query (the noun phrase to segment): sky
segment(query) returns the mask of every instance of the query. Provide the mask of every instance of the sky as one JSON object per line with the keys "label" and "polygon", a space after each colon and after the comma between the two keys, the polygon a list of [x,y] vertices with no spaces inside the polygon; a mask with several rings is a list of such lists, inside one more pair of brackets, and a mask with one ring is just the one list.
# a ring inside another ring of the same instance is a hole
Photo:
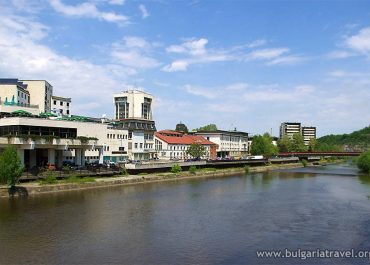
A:
{"label": "sky", "polygon": [[100,117],[104,115],[114,118],[113,94],[132,88],[144,90],[155,96],[154,117],[158,129],[174,129],[177,123],[182,122],[190,129],[213,123],[223,130],[235,129],[255,134],[270,132],[277,137],[281,122],[300,122],[305,126],[316,126],[318,136],[351,132],[370,125],[370,1],[255,1],[197,0],[193,1],[155,0],[149,1],[124,0],[0,0],[0,78],[39,79],[47,80],[54,88],[54,95],[72,97],[72,114]]}

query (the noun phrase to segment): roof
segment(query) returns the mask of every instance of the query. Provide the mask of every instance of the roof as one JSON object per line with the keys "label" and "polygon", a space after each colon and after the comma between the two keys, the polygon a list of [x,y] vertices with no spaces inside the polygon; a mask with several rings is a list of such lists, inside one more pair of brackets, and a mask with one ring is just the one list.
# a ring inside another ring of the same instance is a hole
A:
{"label": "roof", "polygon": [[22,92],[30,93],[26,90],[27,88],[27,84],[23,84],[20,80],[12,78],[0,78],[0,84],[7,85],[16,85],[24,91]]}
{"label": "roof", "polygon": [[248,136],[248,133],[247,132],[235,131],[216,130],[214,131],[196,131],[191,133],[198,134],[228,134],[241,135]]}
{"label": "roof", "polygon": [[71,98],[57,96],[53,95],[52,98],[52,99],[61,100],[69,102],[71,102]]}
{"label": "roof", "polygon": [[164,130],[155,133],[155,136],[161,140],[169,144],[178,144],[189,145],[195,143],[201,144],[204,145],[217,145],[201,136],[195,135],[191,135],[183,134],[173,131],[168,130]]}

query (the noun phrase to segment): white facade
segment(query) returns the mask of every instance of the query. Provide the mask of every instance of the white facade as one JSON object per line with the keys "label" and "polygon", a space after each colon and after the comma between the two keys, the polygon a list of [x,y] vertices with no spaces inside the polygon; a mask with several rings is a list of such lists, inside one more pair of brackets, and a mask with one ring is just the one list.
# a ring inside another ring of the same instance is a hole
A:
{"label": "white facade", "polygon": [[248,137],[248,133],[244,132],[232,131],[226,131],[219,130],[215,131],[203,131],[195,132],[196,135],[199,135],[216,144],[217,144],[217,157],[242,156],[247,155],[249,150]]}
{"label": "white facade", "polygon": [[153,120],[152,110],[152,106],[154,98],[152,95],[143,91],[135,90],[128,90],[114,95],[115,113],[115,117],[118,121],[118,119],[136,119]]}
{"label": "white facade", "polygon": [[293,135],[299,133],[297,134],[301,134],[301,123],[295,122],[285,122],[281,124],[280,129],[280,138],[281,138],[286,135],[287,136],[291,139],[292,139]]}
{"label": "white facade", "polygon": [[52,113],[59,115],[71,116],[70,110],[71,104],[71,98],[68,98],[56,96],[52,96],[51,99],[51,107]]}
{"label": "white facade", "polygon": [[304,142],[306,146],[310,146],[309,145],[311,139],[316,139],[316,127],[302,127],[302,135],[304,139]]}
{"label": "white facade", "polygon": [[50,85],[47,81],[43,80],[21,80],[19,81],[27,85],[27,90],[29,91],[30,95],[30,104],[37,105],[39,106],[39,111],[40,113],[45,112],[50,112],[51,110],[51,98],[53,94],[53,86]]}

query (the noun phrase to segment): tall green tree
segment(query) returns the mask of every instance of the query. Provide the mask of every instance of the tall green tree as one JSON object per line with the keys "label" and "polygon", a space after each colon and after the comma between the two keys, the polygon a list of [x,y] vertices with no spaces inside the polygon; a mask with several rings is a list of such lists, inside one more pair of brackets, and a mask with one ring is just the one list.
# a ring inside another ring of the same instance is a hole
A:
{"label": "tall green tree", "polygon": [[14,187],[18,182],[21,176],[24,169],[21,162],[20,158],[18,157],[16,149],[11,146],[6,148],[0,156],[0,183],[9,185],[10,187]]}
{"label": "tall green tree", "polygon": [[279,139],[277,143],[279,151],[279,152],[283,153],[284,152],[290,152],[292,148],[292,143],[290,139],[287,135],[285,135],[280,139]]}
{"label": "tall green tree", "polygon": [[273,145],[272,140],[273,140],[271,136],[267,133],[263,134],[265,135],[257,135],[253,137],[251,148],[251,154],[254,155],[262,155],[267,158],[271,157],[273,155],[277,154],[278,150],[276,146]]}
{"label": "tall green tree", "polygon": [[186,152],[186,153],[194,158],[195,158],[199,159],[205,155],[206,155],[206,149],[203,145],[196,143],[194,143],[190,145],[190,146]]}
{"label": "tall green tree", "polygon": [[303,136],[299,133],[295,133],[297,134],[293,134],[292,141],[292,151],[295,152],[302,152],[307,151],[307,148],[304,143],[304,140]]}
{"label": "tall green tree", "polygon": [[363,172],[370,173],[370,149],[369,151],[362,153],[358,159],[357,164],[358,168],[360,168]]}

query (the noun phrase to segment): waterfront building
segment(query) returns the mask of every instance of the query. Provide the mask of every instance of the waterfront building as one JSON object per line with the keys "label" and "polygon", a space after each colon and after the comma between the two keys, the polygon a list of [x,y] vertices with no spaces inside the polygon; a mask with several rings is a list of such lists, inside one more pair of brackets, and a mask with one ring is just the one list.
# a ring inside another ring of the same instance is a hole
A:
{"label": "waterfront building", "polygon": [[156,157],[156,152],[154,148],[154,133],[156,130],[155,123],[153,119],[152,106],[153,108],[154,97],[150,94],[146,92],[138,90],[127,90],[117,94],[114,94],[115,114],[115,121],[114,128],[128,131],[128,156],[134,160],[148,160]]}
{"label": "waterfront building", "polygon": [[71,98],[62,97],[56,96],[52,96],[51,99],[51,107],[52,113],[57,114],[55,115],[61,116],[66,115],[64,116],[69,116],[71,115],[70,111],[71,103]]}
{"label": "waterfront building", "polygon": [[293,136],[295,133],[301,134],[301,123],[297,122],[283,122],[285,123],[281,123],[280,128],[280,138],[284,137],[282,136],[288,136],[291,140]]}
{"label": "waterfront building", "polygon": [[316,127],[315,127],[309,126],[311,127],[302,127],[302,135],[304,139],[304,142],[306,146],[310,146],[309,145],[311,139],[316,139]]}
{"label": "waterfront building", "polygon": [[197,135],[190,135],[170,130],[163,130],[155,133],[155,150],[157,153],[159,159],[164,159],[168,160],[175,159],[186,159],[193,158],[186,153],[191,144],[197,143],[203,145],[205,148],[206,154],[201,158],[206,159],[216,159],[217,155],[216,154],[217,145],[201,136]]}
{"label": "waterfront building", "polygon": [[198,131],[193,133],[196,135],[201,136],[217,145],[216,155],[223,158],[228,157],[240,157],[248,155],[249,150],[248,137],[248,132],[233,131],[229,131],[217,130],[215,131]]}

